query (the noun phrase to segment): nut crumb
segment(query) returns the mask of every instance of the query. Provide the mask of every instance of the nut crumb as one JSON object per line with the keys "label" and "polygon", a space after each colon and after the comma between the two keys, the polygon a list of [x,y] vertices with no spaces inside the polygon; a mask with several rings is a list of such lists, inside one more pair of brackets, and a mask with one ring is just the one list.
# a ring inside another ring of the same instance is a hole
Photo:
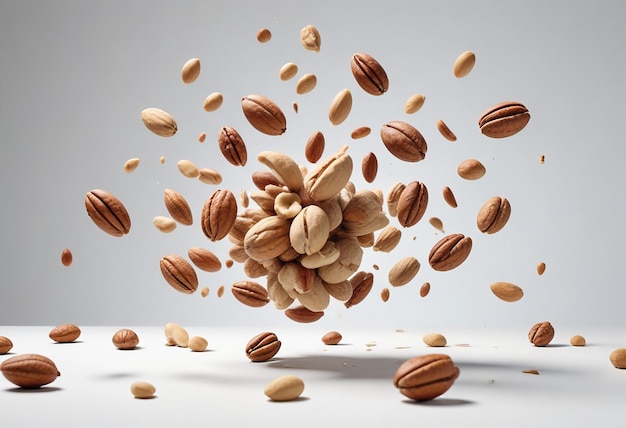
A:
{"label": "nut crumb", "polygon": [[522,373],[528,374],[539,375],[539,371],[535,369],[528,369],[526,370],[522,370]]}

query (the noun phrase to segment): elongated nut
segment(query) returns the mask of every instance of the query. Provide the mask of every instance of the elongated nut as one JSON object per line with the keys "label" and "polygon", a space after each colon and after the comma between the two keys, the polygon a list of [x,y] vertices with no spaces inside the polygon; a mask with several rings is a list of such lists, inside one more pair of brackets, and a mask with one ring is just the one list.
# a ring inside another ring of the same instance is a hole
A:
{"label": "elongated nut", "polygon": [[401,239],[402,233],[398,228],[392,225],[390,225],[381,230],[373,246],[373,250],[387,253],[392,251],[399,243]]}
{"label": "elongated nut", "polygon": [[464,77],[470,73],[474,66],[476,58],[474,53],[470,51],[465,51],[458,56],[454,63],[453,69],[453,73],[456,78],[460,78]]}
{"label": "elongated nut", "polygon": [[397,158],[407,162],[418,162],[425,158],[427,151],[427,144],[421,133],[414,126],[402,121],[392,121],[383,125],[380,132],[381,138],[383,143],[389,152]]}
{"label": "elongated nut", "polygon": [[78,339],[81,333],[80,329],[77,325],[73,324],[64,324],[54,327],[49,333],[49,338],[53,340],[58,343],[69,343],[73,342]]}
{"label": "elongated nut", "polygon": [[511,212],[511,207],[508,200],[499,196],[494,196],[486,201],[479,210],[477,217],[477,225],[479,230],[484,233],[491,234],[498,232],[505,226],[509,219]]}
{"label": "elongated nut", "polygon": [[4,355],[6,354],[12,349],[13,345],[12,341],[7,337],[3,336],[0,336],[0,355]]}
{"label": "elongated nut", "polygon": [[262,332],[250,339],[246,345],[245,351],[248,358],[253,362],[264,362],[269,360],[277,354],[281,346],[281,342],[278,338],[275,333],[269,332]]}
{"label": "elongated nut", "polygon": [[255,129],[264,134],[272,136],[282,135],[286,130],[287,126],[284,114],[280,108],[275,102],[264,96],[253,94],[242,98],[242,109],[245,116],[248,121]]}
{"label": "elongated nut", "polygon": [[222,181],[222,177],[219,172],[209,168],[199,168],[198,171],[199,175],[198,176],[198,180],[206,184],[220,184]]}
{"label": "elongated nut", "polygon": [[483,164],[479,161],[475,159],[466,159],[459,164],[457,168],[457,172],[460,177],[467,180],[476,180],[481,178],[486,174],[486,169]]}
{"label": "elongated nut", "polygon": [[3,361],[0,365],[0,371],[8,381],[22,388],[29,389],[38,388],[54,381],[60,374],[54,362],[47,357],[37,354],[21,354],[9,358]]}
{"label": "elongated nut", "polygon": [[397,205],[400,198],[402,192],[406,186],[404,183],[398,182],[393,186],[391,187],[387,195],[387,207],[389,215],[393,217],[397,217]]}
{"label": "elongated nut", "polygon": [[162,137],[170,137],[176,134],[177,130],[177,124],[174,118],[167,112],[158,108],[146,108],[141,113],[141,118],[146,128],[155,134]]}
{"label": "elongated nut", "polygon": [[349,180],[352,173],[353,165],[352,159],[347,153],[348,146],[344,146],[338,152],[317,164],[315,168],[307,173],[304,178],[303,187],[312,200],[319,202],[333,198],[345,187]]}
{"label": "elongated nut", "polygon": [[136,348],[139,343],[139,338],[137,334],[133,330],[129,329],[120,329],[113,335],[112,340],[113,344],[120,350],[130,350]]}
{"label": "elongated nut", "polygon": [[339,301],[346,302],[353,294],[352,282],[347,279],[338,283],[329,283],[322,281],[325,289],[326,289],[330,296]]}
{"label": "elongated nut", "polygon": [[300,34],[300,38],[302,46],[307,50],[319,52],[321,47],[321,38],[320,34],[318,30],[315,26],[309,24],[302,28]]}
{"label": "elongated nut", "polygon": [[208,342],[204,337],[200,336],[193,336],[189,338],[188,344],[188,348],[193,352],[205,352],[208,345]]}
{"label": "elongated nut", "polygon": [[301,395],[304,390],[304,383],[302,379],[294,375],[283,375],[270,382],[264,389],[264,393],[270,400],[279,402],[286,401],[291,401],[297,399]]}
{"label": "elongated nut", "polygon": [[237,202],[233,193],[227,189],[218,189],[204,203],[201,216],[201,221],[203,233],[212,241],[218,241],[226,237],[234,225],[237,217]]}
{"label": "elongated nut", "polygon": [[207,112],[211,112],[215,111],[219,109],[223,103],[223,94],[219,92],[214,92],[209,94],[204,101],[203,105],[203,109]]}
{"label": "elongated nut", "polygon": [[362,161],[362,174],[364,178],[368,183],[372,183],[375,179],[377,175],[378,169],[378,161],[376,156],[373,152],[369,152],[369,153],[365,155]]}
{"label": "elongated nut", "polygon": [[193,217],[191,209],[185,198],[178,192],[172,189],[166,189],[164,192],[164,203],[169,213],[176,222],[188,226],[193,224]]}
{"label": "elongated nut", "polygon": [[235,166],[245,166],[247,162],[247,149],[243,139],[237,130],[229,126],[222,126],[218,134],[218,145],[223,156],[229,163]]}
{"label": "elongated nut", "polygon": [[362,302],[367,296],[370,292],[373,286],[374,281],[374,277],[372,273],[363,271],[359,271],[350,278],[350,283],[352,287],[352,295],[344,304],[345,308],[349,308],[358,304]]}
{"label": "elongated nut", "polygon": [[512,283],[503,281],[498,281],[500,282],[495,282],[490,285],[490,288],[493,294],[500,299],[506,302],[515,302],[519,300],[523,297],[524,293],[522,288]]}
{"label": "elongated nut", "polygon": [[231,290],[235,298],[242,303],[251,307],[261,307],[270,302],[266,288],[254,281],[245,280],[236,282],[232,285]]}
{"label": "elongated nut", "polygon": [[185,348],[188,347],[189,335],[186,329],[180,325],[176,323],[171,322],[166,324],[164,330],[168,345],[174,345]]}
{"label": "elongated nut", "polygon": [[424,183],[417,181],[413,181],[405,186],[398,199],[396,210],[397,210],[397,218],[400,225],[406,228],[411,227],[418,223],[424,215],[428,205],[428,191],[426,186]]}
{"label": "elongated nut", "polygon": [[214,253],[207,249],[199,247],[193,247],[189,248],[187,253],[190,260],[197,268],[207,272],[216,272],[220,270],[222,265],[220,260]]}
{"label": "elongated nut", "polygon": [[454,142],[457,138],[455,134],[450,130],[446,123],[442,120],[438,120],[437,125],[437,127],[442,136],[448,140]]}
{"label": "elongated nut", "polygon": [[543,347],[548,345],[552,340],[554,336],[555,332],[553,327],[550,322],[546,321],[544,322],[540,322],[534,325],[530,330],[528,334],[529,341],[536,347]]}
{"label": "elongated nut", "polygon": [[301,189],[303,181],[302,174],[298,165],[291,157],[283,153],[274,151],[262,151],[257,156],[257,160],[264,165],[269,168],[276,179],[281,183],[285,185],[292,191],[297,192]]}
{"label": "elongated nut", "polygon": [[443,190],[443,197],[445,201],[449,206],[453,208],[457,208],[458,205],[454,194],[450,188],[450,187],[446,186]]}
{"label": "elongated nut", "polygon": [[531,117],[529,111],[523,104],[512,101],[507,101],[495,105],[486,110],[480,118],[478,123],[481,133],[492,138],[505,138],[516,134],[522,130],[528,123]]}
{"label": "elongated nut", "polygon": [[349,115],[352,107],[352,95],[350,90],[346,88],[338,92],[331,102],[328,112],[328,116],[331,124],[336,126],[339,125],[345,121]]}
{"label": "elongated nut", "polygon": [[455,366],[452,360],[448,355],[440,354],[431,354],[412,358],[401,364],[394,376],[393,383],[403,395],[414,400],[421,401],[431,400],[445,393],[453,384],[460,374],[459,368]]}
{"label": "elongated nut", "polygon": [[418,260],[412,256],[406,256],[397,261],[390,270],[388,274],[388,278],[389,284],[395,287],[406,285],[408,283],[417,275],[421,266]]}
{"label": "elongated nut", "polygon": [[446,271],[451,270],[457,267],[467,259],[471,251],[472,245],[471,237],[467,237],[462,234],[452,234],[446,236],[437,242],[432,248],[429,254],[429,263],[434,270],[439,271]]}
{"label": "elongated nut", "polygon": [[328,239],[330,231],[329,226],[329,220],[324,210],[316,205],[310,205],[305,207],[296,215],[291,224],[289,232],[289,237],[291,245],[298,253],[310,255],[314,254],[322,250]]}
{"label": "elongated nut", "polygon": [[131,393],[135,398],[140,399],[148,399],[153,397],[156,392],[156,388],[151,384],[147,382],[143,381],[136,381],[131,384],[130,389]]}
{"label": "elongated nut", "polygon": [[420,110],[423,105],[425,101],[425,96],[422,94],[414,94],[407,99],[404,106],[404,112],[407,114],[411,114],[415,113]]}
{"label": "elongated nut", "polygon": [[284,252],[291,247],[289,236],[291,221],[277,216],[270,216],[260,220],[247,231],[244,238],[244,248],[249,257],[257,261],[261,262],[275,258],[279,256]]}
{"label": "elongated nut", "polygon": [[355,53],[351,59],[351,70],[354,77],[361,88],[370,95],[381,95],[387,91],[389,86],[389,82],[388,77],[384,69],[377,60],[370,55],[365,53]]}
{"label": "elongated nut", "polygon": [[609,360],[614,367],[620,369],[626,369],[626,348],[618,348],[613,350],[609,356]]}
{"label": "elongated nut", "polygon": [[163,257],[160,261],[160,269],[163,276],[166,281],[171,287],[180,292],[186,294],[192,294],[198,289],[198,279],[194,268],[183,258],[175,254],[170,254]]}
{"label": "elongated nut", "polygon": [[104,190],[98,189],[94,189],[87,193],[84,200],[86,209],[89,216],[92,220],[100,229],[109,234],[116,237],[120,237],[130,232],[131,222],[129,215],[123,203],[116,197],[112,194]]}
{"label": "elongated nut", "polygon": [[201,69],[201,64],[199,58],[190,58],[183,66],[181,72],[181,78],[184,84],[190,84],[194,82],[199,76]]}
{"label": "elongated nut", "polygon": [[315,322],[322,318],[324,314],[324,311],[314,312],[308,309],[302,305],[297,306],[288,308],[284,312],[287,317],[293,321],[301,323],[310,323]]}
{"label": "elongated nut", "polygon": [[335,244],[341,256],[334,263],[318,268],[318,273],[322,280],[330,284],[339,283],[347,279],[358,270],[363,256],[363,251],[358,242],[355,238],[344,238],[335,240]]}
{"label": "elongated nut", "polygon": [[308,161],[312,163],[316,163],[321,157],[323,153],[325,146],[325,137],[321,131],[315,131],[308,139],[305,148],[305,156]]}
{"label": "elongated nut", "polygon": [[430,347],[442,347],[446,346],[447,342],[447,339],[442,334],[438,333],[429,333],[425,335],[424,335],[422,341],[423,339],[424,345],[425,344]]}
{"label": "elongated nut", "polygon": [[317,78],[314,74],[308,73],[302,76],[298,81],[296,87],[296,94],[305,94],[312,91],[315,87],[317,83]]}

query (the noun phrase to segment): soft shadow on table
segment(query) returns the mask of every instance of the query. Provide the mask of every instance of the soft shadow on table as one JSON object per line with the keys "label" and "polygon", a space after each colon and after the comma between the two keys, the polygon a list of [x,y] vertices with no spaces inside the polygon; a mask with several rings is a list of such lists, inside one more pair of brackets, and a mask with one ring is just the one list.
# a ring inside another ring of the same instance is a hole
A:
{"label": "soft shadow on table", "polygon": [[467,405],[476,404],[474,401],[461,399],[450,398],[440,397],[434,398],[436,399],[425,401],[403,400],[403,402],[410,405],[414,405],[432,407],[447,407]]}
{"label": "soft shadow on table", "polygon": [[45,393],[59,391],[63,389],[58,387],[42,386],[44,387],[36,388],[22,388],[18,387],[7,389],[4,391],[15,393],[24,393],[28,394],[37,393]]}

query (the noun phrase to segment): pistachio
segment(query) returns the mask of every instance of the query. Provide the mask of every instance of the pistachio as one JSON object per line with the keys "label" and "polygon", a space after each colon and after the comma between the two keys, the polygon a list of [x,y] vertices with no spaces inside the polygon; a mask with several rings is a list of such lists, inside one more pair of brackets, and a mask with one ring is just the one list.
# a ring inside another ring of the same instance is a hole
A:
{"label": "pistachio", "polygon": [[190,206],[184,197],[177,191],[170,189],[166,189],[164,192],[164,203],[169,213],[174,220],[181,224],[188,226],[193,224],[193,218]]}
{"label": "pistachio", "polygon": [[492,138],[504,138],[509,137],[518,133],[526,126],[530,119],[530,114],[527,108],[521,103],[511,101],[507,101],[495,105],[486,110],[480,118],[478,123],[482,134]]}
{"label": "pistachio", "polygon": [[242,137],[237,130],[229,126],[222,126],[218,134],[218,145],[223,156],[229,163],[235,166],[245,166],[247,162],[247,149]]}
{"label": "pistachio", "polygon": [[181,72],[181,78],[184,84],[190,84],[197,80],[199,76],[201,69],[201,64],[199,58],[190,58],[183,66]]}
{"label": "pistachio", "polygon": [[336,283],[327,283],[323,281],[322,282],[329,295],[335,299],[344,302],[351,298],[353,294],[353,289],[352,284],[350,280],[346,279],[346,280]]}
{"label": "pistachio", "polygon": [[239,281],[232,284],[231,290],[235,298],[242,303],[251,307],[261,307],[266,305],[269,301],[267,290],[260,284],[253,281],[245,280],[243,281]]}
{"label": "pistachio", "polygon": [[477,217],[477,225],[479,230],[484,233],[491,234],[498,232],[506,225],[511,213],[511,208],[507,199],[499,196],[494,196],[486,201],[479,210]]}
{"label": "pistachio", "polygon": [[155,134],[162,137],[170,137],[176,134],[177,130],[177,124],[174,118],[167,112],[158,108],[146,108],[141,113],[141,118],[146,128]]}
{"label": "pistachio", "polygon": [[314,74],[308,73],[302,76],[298,81],[296,87],[296,94],[305,94],[311,92],[315,87],[317,83],[317,78]]}
{"label": "pistachio", "polygon": [[406,256],[397,261],[390,270],[388,274],[388,278],[389,284],[395,287],[406,285],[408,283],[417,275],[421,266],[418,260],[413,256]]}
{"label": "pistachio", "polygon": [[245,116],[248,121],[255,129],[264,134],[272,136],[282,135],[286,130],[286,119],[283,112],[277,104],[265,96],[252,94],[242,98],[242,109]]}
{"label": "pistachio", "polygon": [[294,301],[294,298],[291,297],[283,287],[281,283],[279,282],[277,273],[269,272],[267,276],[267,286],[268,296],[273,303],[276,308],[280,310],[288,308]]}
{"label": "pistachio", "polygon": [[346,120],[350,113],[352,106],[352,95],[350,90],[346,88],[338,92],[331,102],[328,112],[328,116],[330,121],[332,125],[338,125],[342,123]]}
{"label": "pistachio", "polygon": [[248,358],[253,362],[264,362],[269,360],[277,354],[281,346],[281,342],[278,338],[275,333],[269,332],[262,332],[250,339],[246,345],[245,351]]}
{"label": "pistachio", "polygon": [[382,126],[380,133],[383,143],[390,153],[400,160],[408,162],[418,162],[425,158],[427,151],[427,144],[421,133],[411,125],[402,121],[391,121]]}
{"label": "pistachio", "polygon": [[388,77],[384,69],[377,60],[370,55],[365,53],[355,53],[351,59],[351,70],[354,77],[361,88],[370,95],[381,95],[388,90],[389,82]]}
{"label": "pistachio", "polygon": [[330,302],[330,296],[319,277],[313,271],[311,287],[303,293],[300,293],[297,288],[290,290],[286,290],[287,292],[292,298],[297,299],[300,304],[312,312],[320,312],[326,309]]}
{"label": "pistachio", "polygon": [[218,241],[224,238],[234,226],[237,215],[237,202],[233,193],[227,189],[218,189],[204,203],[201,216],[201,221],[203,233],[212,241]]}
{"label": "pistachio", "polygon": [[336,247],[334,242],[329,240],[324,245],[321,250],[314,254],[306,255],[299,260],[302,266],[308,269],[316,269],[320,267],[334,263],[338,259],[340,255],[339,251]]}
{"label": "pistachio", "polygon": [[98,189],[94,189],[86,194],[84,202],[88,215],[99,228],[112,236],[119,237],[129,233],[131,225],[131,220],[125,207],[121,201],[112,194],[104,190]]}
{"label": "pistachio", "polygon": [[307,50],[318,52],[320,51],[321,43],[321,38],[320,34],[318,30],[315,26],[311,25],[307,25],[301,29],[300,36],[301,43],[303,47]]}
{"label": "pistachio", "polygon": [[305,207],[296,215],[291,224],[289,232],[289,237],[291,245],[298,253],[303,254],[311,255],[321,251],[328,239],[330,230],[329,227],[329,220],[324,210],[315,205],[310,205]]}
{"label": "pistachio", "polygon": [[322,280],[328,283],[339,283],[348,278],[358,270],[363,256],[363,251],[356,239],[352,238],[340,238],[334,242],[340,254],[338,260],[331,264],[318,268],[318,273]]}
{"label": "pistachio", "polygon": [[311,198],[315,201],[324,201],[333,198],[348,182],[352,173],[353,164],[352,159],[347,153],[348,146],[344,146],[336,153],[320,163],[304,177],[304,189]]}
{"label": "pistachio", "polygon": [[170,322],[165,325],[164,332],[167,340],[166,344],[172,346],[176,346],[185,348],[188,347],[189,335],[185,328],[176,323]]}
{"label": "pistachio", "polygon": [[73,342],[77,340],[81,333],[80,329],[77,325],[71,324],[63,324],[55,327],[49,332],[49,338],[58,343],[69,343]]}
{"label": "pistachio", "polygon": [[22,388],[31,389],[38,388],[54,381],[60,374],[54,362],[48,358],[44,356],[36,354],[21,354],[9,358],[3,361],[0,365],[0,371],[8,381]]}
{"label": "pistachio", "polygon": [[291,221],[277,216],[269,216],[259,221],[251,227],[245,235],[244,242],[244,248],[249,257],[261,262],[272,259],[279,256],[291,246],[289,235]]}
{"label": "pistachio", "polygon": [[432,248],[429,254],[429,263],[434,270],[439,271],[446,271],[451,270],[457,267],[467,259],[471,251],[472,245],[471,237],[467,237],[462,234],[452,234],[446,236],[437,242]]}
{"label": "pistachio", "polygon": [[288,219],[293,218],[299,214],[302,209],[301,200],[300,196],[296,193],[292,192],[284,192],[277,195],[274,201],[274,210],[277,216]]}

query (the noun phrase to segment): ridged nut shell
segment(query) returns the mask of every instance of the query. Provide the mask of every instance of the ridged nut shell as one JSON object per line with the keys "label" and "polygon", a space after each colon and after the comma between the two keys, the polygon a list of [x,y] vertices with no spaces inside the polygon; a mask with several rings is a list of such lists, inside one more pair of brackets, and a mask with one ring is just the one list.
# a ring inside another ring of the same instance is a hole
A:
{"label": "ridged nut shell", "polygon": [[442,354],[430,354],[412,358],[404,362],[397,370],[394,376],[393,383],[403,395],[414,400],[421,401],[426,401],[431,400],[441,395],[447,391],[458,377],[460,373],[459,368],[455,366],[452,360],[449,356]]}
{"label": "ridged nut shell", "polygon": [[511,212],[511,206],[507,199],[499,196],[494,196],[486,201],[479,210],[477,217],[477,226],[480,231],[484,233],[491,234],[498,232],[505,226],[509,219]]}
{"label": "ridged nut shell", "polygon": [[218,189],[204,203],[201,216],[201,221],[203,233],[212,241],[218,241],[226,237],[234,225],[237,217],[237,202],[233,193],[227,189]]}
{"label": "ridged nut shell", "polygon": [[222,126],[218,134],[218,146],[225,159],[231,164],[235,166],[245,166],[247,162],[247,149],[243,139],[237,130],[229,126]]}
{"label": "ridged nut shell", "polygon": [[528,110],[523,104],[513,101],[509,101],[497,104],[486,110],[481,116],[478,122],[481,133],[492,138],[505,138],[513,135],[519,132],[526,126],[530,119],[530,114]]}
{"label": "ridged nut shell", "polygon": [[269,332],[262,332],[250,339],[246,345],[246,350],[245,348],[246,355],[252,362],[264,362],[269,360],[277,354],[281,346],[281,342],[275,333]]}
{"label": "ridged nut shell", "polygon": [[98,189],[94,189],[86,194],[85,199],[85,205],[88,215],[99,228],[112,236],[119,237],[129,233],[131,225],[131,221],[128,213],[122,202],[112,194],[104,190]]}
{"label": "ridged nut shell", "polygon": [[54,362],[48,358],[44,356],[36,354],[21,354],[9,358],[3,361],[0,365],[0,370],[7,380],[20,387],[29,389],[36,388],[46,385],[54,381],[60,374]]}
{"label": "ridged nut shell", "polygon": [[389,82],[387,74],[384,69],[377,60],[370,55],[365,53],[355,53],[351,59],[351,70],[354,77],[361,88],[370,95],[381,95],[387,91],[389,86]]}
{"label": "ridged nut shell", "polygon": [[248,121],[255,129],[264,134],[272,136],[282,135],[286,130],[286,119],[283,112],[276,103],[264,96],[253,94],[242,98],[242,109],[245,116]]}
{"label": "ridged nut shell", "polygon": [[383,143],[389,152],[397,158],[403,161],[410,162],[417,162],[424,159],[427,152],[427,144],[421,133],[414,127],[406,122],[398,121],[392,121],[383,125],[380,132],[381,138]]}
{"label": "ridged nut shell", "polygon": [[163,257],[160,261],[160,269],[163,276],[166,281],[171,287],[180,292],[186,294],[192,294],[198,289],[198,280],[197,275],[192,265],[180,256],[174,254],[170,254]]}
{"label": "ridged nut shell", "polygon": [[470,237],[467,237],[462,234],[452,234],[446,236],[437,242],[432,248],[429,254],[429,263],[434,270],[439,271],[448,271],[457,267],[466,260],[470,253],[472,246],[472,241]]}
{"label": "ridged nut shell", "polygon": [[170,189],[166,189],[164,192],[164,203],[169,213],[174,220],[181,224],[188,226],[193,224],[193,217],[191,209],[185,198],[177,191]]}

